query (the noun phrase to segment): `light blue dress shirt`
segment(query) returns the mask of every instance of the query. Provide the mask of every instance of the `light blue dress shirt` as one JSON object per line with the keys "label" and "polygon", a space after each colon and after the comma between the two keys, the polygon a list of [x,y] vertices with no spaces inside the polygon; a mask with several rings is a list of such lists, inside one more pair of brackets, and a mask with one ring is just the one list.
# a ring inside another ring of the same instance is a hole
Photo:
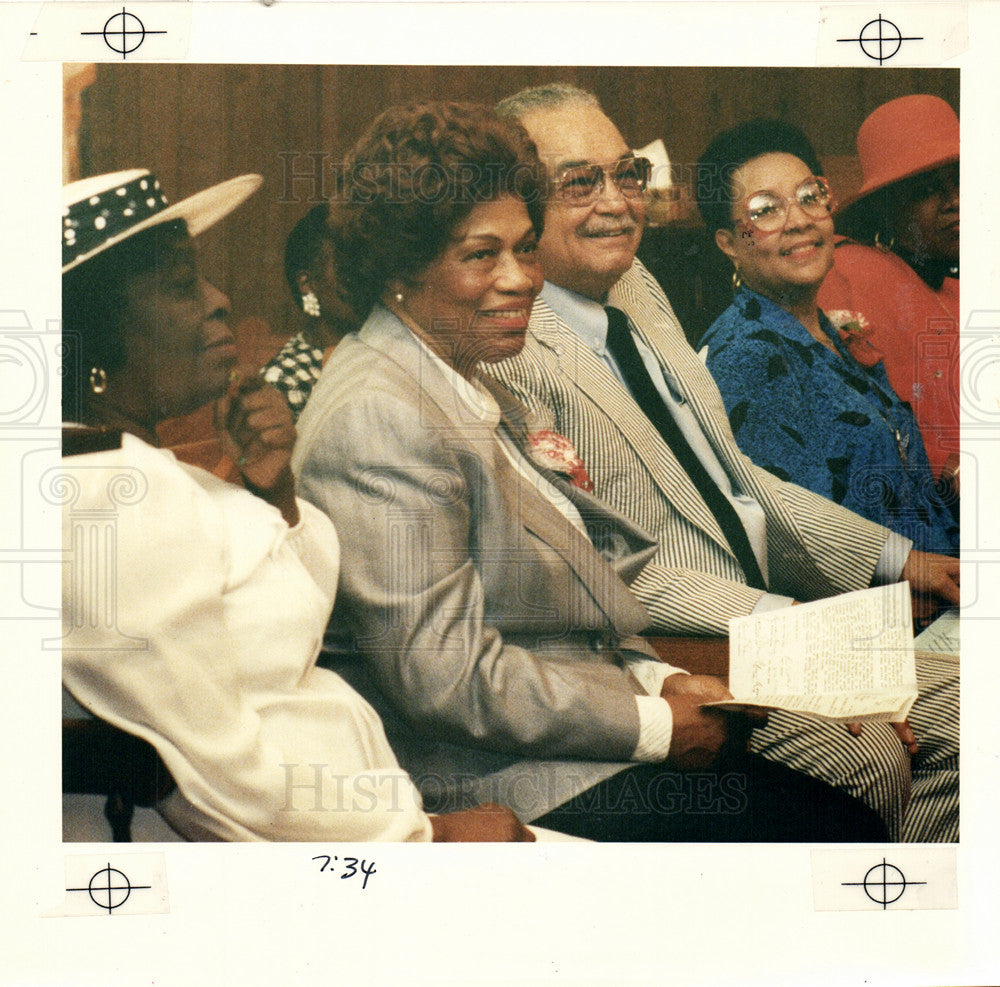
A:
{"label": "light blue dress shirt", "polygon": [[[766,524],[766,516],[758,501],[735,487],[693,413],[678,382],[666,372],[655,355],[632,329],[633,339],[657,392],[706,470],[732,505],[742,523],[762,574],[768,579]],[[623,375],[607,345],[608,320],[603,305],[589,298],[546,281],[540,296],[563,322],[573,330],[628,390]],[[893,532],[884,546],[872,580],[872,586],[897,581],[913,543]],[[760,612],[790,605],[792,598],[776,594],[764,593],[753,612]]]}

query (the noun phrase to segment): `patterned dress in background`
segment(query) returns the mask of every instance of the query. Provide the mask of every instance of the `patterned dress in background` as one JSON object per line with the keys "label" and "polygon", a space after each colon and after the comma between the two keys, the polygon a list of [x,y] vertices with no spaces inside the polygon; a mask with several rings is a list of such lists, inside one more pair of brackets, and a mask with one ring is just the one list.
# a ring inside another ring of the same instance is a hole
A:
{"label": "patterned dress in background", "polygon": [[783,479],[799,484],[913,540],[917,549],[952,554],[958,553],[958,524],[936,485],[912,410],[893,392],[881,360],[867,367],[856,360],[829,320],[820,312],[820,323],[836,350],[836,354],[816,340],[795,317],[767,298],[741,286],[730,306],[712,325],[701,342],[707,350],[707,366],[720,387],[737,443],[756,463]]}
{"label": "patterned dress in background", "polygon": [[323,368],[323,350],[314,346],[305,339],[303,333],[299,332],[288,340],[278,353],[262,368],[261,373],[265,380],[277,388],[287,400],[294,420],[298,419]]}

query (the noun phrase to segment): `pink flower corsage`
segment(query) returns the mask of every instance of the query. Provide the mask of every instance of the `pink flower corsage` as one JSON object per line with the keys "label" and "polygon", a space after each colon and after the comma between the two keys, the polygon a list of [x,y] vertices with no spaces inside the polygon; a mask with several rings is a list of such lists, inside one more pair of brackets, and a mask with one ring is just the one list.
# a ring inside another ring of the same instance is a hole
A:
{"label": "pink flower corsage", "polygon": [[593,492],[594,485],[588,474],[582,459],[578,456],[572,443],[564,436],[554,431],[546,429],[529,433],[528,437],[532,452],[540,464],[555,472],[565,475],[573,485],[586,491]]}
{"label": "pink flower corsage", "polygon": [[846,310],[835,310],[826,312],[827,317],[836,329],[851,355],[863,366],[873,366],[883,359],[883,354],[870,342],[873,330],[862,313]]}

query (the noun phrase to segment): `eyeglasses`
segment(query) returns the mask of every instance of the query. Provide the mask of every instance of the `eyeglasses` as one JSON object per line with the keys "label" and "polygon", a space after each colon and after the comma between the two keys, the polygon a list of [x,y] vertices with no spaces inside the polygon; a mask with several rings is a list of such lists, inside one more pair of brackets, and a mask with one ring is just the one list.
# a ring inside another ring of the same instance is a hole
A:
{"label": "eyeglasses", "polygon": [[639,198],[646,189],[652,170],[652,164],[648,159],[640,157],[628,157],[620,160],[607,168],[594,164],[581,165],[564,169],[556,177],[554,184],[555,196],[575,204],[584,204],[594,199],[604,191],[606,179],[610,179],[622,195],[627,198]]}
{"label": "eyeglasses", "polygon": [[790,201],[770,191],[757,191],[746,198],[744,206],[744,211],[747,221],[761,233],[776,232],[784,226],[790,205],[794,201],[807,216],[816,219],[822,219],[830,215],[834,206],[834,198],[827,182],[822,177],[810,176],[797,186]]}

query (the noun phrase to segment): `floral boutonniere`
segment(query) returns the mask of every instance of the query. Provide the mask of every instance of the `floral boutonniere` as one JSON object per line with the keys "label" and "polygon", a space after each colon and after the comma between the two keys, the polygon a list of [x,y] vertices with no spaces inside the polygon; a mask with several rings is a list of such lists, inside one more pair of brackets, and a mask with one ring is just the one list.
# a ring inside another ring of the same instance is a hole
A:
{"label": "floral boutonniere", "polygon": [[826,313],[827,317],[838,332],[840,337],[853,357],[863,366],[873,366],[883,359],[883,355],[871,342],[872,328],[862,313],[846,310],[834,310]]}
{"label": "floral boutonniere", "polygon": [[592,493],[594,486],[581,459],[569,439],[552,430],[545,429],[528,433],[528,438],[533,458],[541,465],[548,469],[566,476],[573,485]]}

